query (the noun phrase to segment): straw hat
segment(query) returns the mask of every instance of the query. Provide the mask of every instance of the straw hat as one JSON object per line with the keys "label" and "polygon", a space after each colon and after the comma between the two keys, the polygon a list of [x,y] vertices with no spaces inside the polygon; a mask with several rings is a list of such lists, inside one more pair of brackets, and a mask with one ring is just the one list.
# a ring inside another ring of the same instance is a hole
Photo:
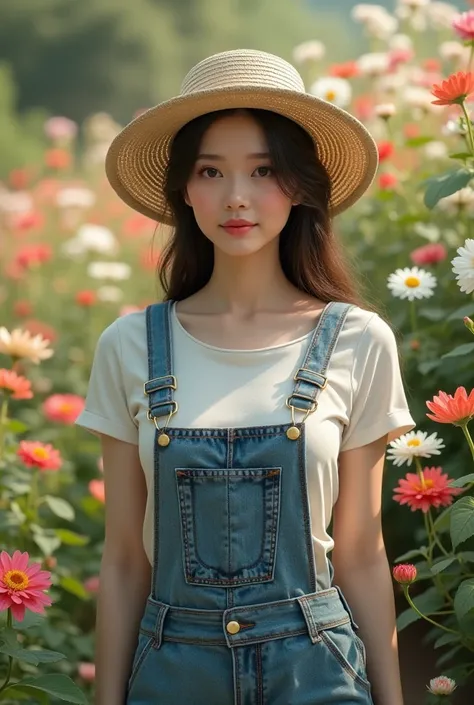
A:
{"label": "straw hat", "polygon": [[209,112],[235,108],[257,108],[275,112],[291,119],[305,129],[313,138],[318,156],[328,171],[332,184],[331,215],[339,214],[361,197],[373,180],[378,162],[377,146],[364,126],[350,114],[330,103],[306,93],[302,78],[293,66],[277,56],[259,51],[239,49],[216,54],[205,59],[192,68],[183,81],[179,95],[148,110],[128,124],[113,140],[106,157],[106,174],[112,186],[122,200],[134,209],[160,222],[172,224],[172,218],[164,197],[163,188],[170,147],[174,136],[180,128],[193,119]]}

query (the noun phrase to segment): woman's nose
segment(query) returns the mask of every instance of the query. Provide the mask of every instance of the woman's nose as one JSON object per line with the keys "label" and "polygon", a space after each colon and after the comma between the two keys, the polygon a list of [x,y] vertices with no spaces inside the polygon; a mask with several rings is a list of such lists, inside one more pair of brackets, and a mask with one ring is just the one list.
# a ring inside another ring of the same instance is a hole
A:
{"label": "woman's nose", "polygon": [[249,205],[250,195],[249,190],[249,186],[243,178],[236,178],[229,181],[229,187],[226,196],[226,208],[229,210],[247,208]]}

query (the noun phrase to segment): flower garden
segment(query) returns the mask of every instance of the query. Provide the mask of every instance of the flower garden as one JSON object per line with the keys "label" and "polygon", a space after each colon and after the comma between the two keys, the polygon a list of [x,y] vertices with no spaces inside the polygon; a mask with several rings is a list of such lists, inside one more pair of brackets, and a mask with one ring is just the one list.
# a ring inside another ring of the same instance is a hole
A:
{"label": "flower garden", "polygon": [[[378,142],[381,169],[368,194],[335,225],[361,275],[368,299],[388,318],[397,334],[407,395],[418,428],[393,441],[387,450],[384,502],[385,530],[397,593],[406,599],[397,621],[400,632],[419,619],[427,622],[427,644],[436,653],[437,671],[416,702],[450,702],[459,688],[474,683],[474,445],[469,425],[474,415],[472,359],[474,352],[474,131],[474,7],[462,13],[446,2],[400,0],[394,15],[378,5],[357,5],[352,12],[353,21],[362,25],[367,38],[367,53],[342,64],[334,63],[321,41],[307,41],[294,48],[293,62],[298,65],[310,92],[349,110],[368,126]],[[166,230],[130,210],[113,194],[103,174],[103,155],[120,128],[109,115],[98,113],[80,127],[61,115],[46,120],[44,162],[18,166],[0,186],[0,561],[0,701],[7,703],[89,703],[94,685],[94,625],[104,524],[104,497],[99,441],[73,425],[84,403],[95,344],[101,331],[114,320],[161,297],[155,272]]]}

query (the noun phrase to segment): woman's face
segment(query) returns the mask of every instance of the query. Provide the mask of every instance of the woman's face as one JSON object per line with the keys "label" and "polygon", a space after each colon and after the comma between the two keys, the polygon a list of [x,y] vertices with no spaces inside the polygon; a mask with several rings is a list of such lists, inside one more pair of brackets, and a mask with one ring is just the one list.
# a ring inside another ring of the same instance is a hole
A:
{"label": "woman's face", "polygon": [[217,248],[230,255],[247,255],[256,252],[279,236],[287,221],[293,202],[281,190],[273,171],[264,131],[250,115],[243,113],[221,118],[212,124],[203,137],[197,160],[187,186],[186,203],[193,208],[196,221],[204,234]]}

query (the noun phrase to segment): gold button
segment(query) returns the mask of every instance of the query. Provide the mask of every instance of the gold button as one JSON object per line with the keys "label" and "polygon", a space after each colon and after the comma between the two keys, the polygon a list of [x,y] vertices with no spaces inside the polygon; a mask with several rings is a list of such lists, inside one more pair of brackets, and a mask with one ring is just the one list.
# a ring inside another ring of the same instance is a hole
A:
{"label": "gold button", "polygon": [[291,440],[296,440],[300,437],[300,432],[298,428],[294,426],[293,426],[288,429],[286,433],[287,437]]}
{"label": "gold button", "polygon": [[233,634],[237,634],[240,630],[241,629],[240,624],[236,621],[231,621],[226,625],[226,629],[228,633]]}

